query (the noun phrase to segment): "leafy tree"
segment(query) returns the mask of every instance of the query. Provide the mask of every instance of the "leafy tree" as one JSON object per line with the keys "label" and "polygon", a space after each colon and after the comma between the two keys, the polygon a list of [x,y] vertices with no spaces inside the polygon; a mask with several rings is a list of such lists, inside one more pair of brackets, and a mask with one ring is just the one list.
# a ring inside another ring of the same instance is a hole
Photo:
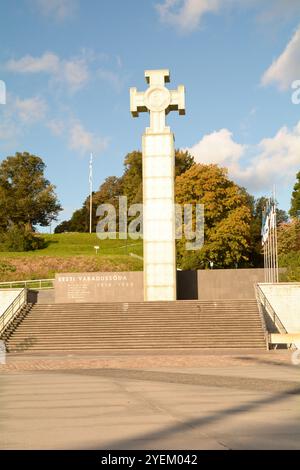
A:
{"label": "leafy tree", "polygon": [[129,205],[133,203],[137,203],[142,202],[142,155],[140,151],[134,151],[126,155],[124,162],[124,167],[125,169],[122,178],[123,195],[127,196]]}
{"label": "leafy tree", "polygon": [[0,233],[0,251],[15,252],[19,252],[30,251],[40,249],[45,246],[44,239],[32,233],[28,228],[23,226],[11,225],[7,230]]}
{"label": "leafy tree", "polygon": [[290,222],[281,224],[278,230],[278,252],[280,255],[287,254],[300,250],[300,220],[295,219]]}
{"label": "leafy tree", "polygon": [[118,231],[119,215],[119,197],[123,195],[123,179],[115,176],[111,176],[106,178],[102,185],[100,186],[99,191],[96,192],[93,199],[93,225],[94,223],[93,230],[96,231],[96,227],[98,220],[96,213],[98,206],[102,204],[110,204],[114,206],[116,211],[116,219],[117,229]]}
{"label": "leafy tree", "polygon": [[[251,196],[249,196],[249,206],[251,209],[252,214],[252,218],[250,228],[250,244],[251,248],[250,253],[250,257],[249,259],[251,266],[259,267],[263,266],[263,253],[262,249],[261,236],[262,218],[264,209],[268,201],[267,197],[262,197],[255,199]],[[287,222],[288,218],[287,213],[283,210],[277,208],[277,225],[279,226],[283,223]]]}
{"label": "leafy tree", "polygon": [[54,231],[54,233],[59,233],[70,232],[70,220],[67,220],[62,222],[58,225],[57,225]]}
{"label": "leafy tree", "polygon": [[[122,179],[115,176],[111,176],[105,179],[99,190],[93,193],[92,210],[93,215],[92,218],[92,230],[95,231],[97,222],[96,212],[97,208],[100,204],[109,203],[115,206],[118,215],[118,196],[122,195]],[[85,200],[82,207],[74,212],[70,220],[61,222],[55,229],[55,233],[70,232],[89,232],[90,206],[90,195]]]}
{"label": "leafy tree", "polygon": [[11,224],[20,225],[27,225],[30,230],[33,230],[35,225],[48,226],[52,220],[56,220],[58,212],[62,209],[54,192],[55,188],[44,176],[45,164],[41,158],[24,152],[6,158],[0,165],[0,224],[2,228],[7,229]]}
{"label": "leafy tree", "polygon": [[249,205],[251,209],[252,217],[250,227],[250,255],[249,257],[250,265],[257,267],[263,267],[263,254],[261,238],[262,216],[265,205],[267,199],[263,197],[255,200],[255,198],[251,197],[252,200],[249,201]]}
{"label": "leafy tree", "polygon": [[292,219],[290,222],[281,224],[278,230],[278,243],[279,263],[280,267],[285,268],[285,271],[280,274],[281,281],[292,282],[300,282],[300,220],[296,219]]}
{"label": "leafy tree", "polygon": [[84,204],[82,208],[75,211],[72,215],[71,219],[61,222],[55,229],[54,233],[73,232],[88,232],[89,228],[89,214],[87,210],[86,204]]}
{"label": "leafy tree", "polygon": [[122,178],[119,178],[115,176],[108,176],[102,184],[99,189],[94,195],[93,199],[94,199],[96,205],[107,203],[109,203],[116,206],[118,202],[118,197],[123,194],[123,182]]}
{"label": "leafy tree", "polygon": [[[142,175],[142,153],[139,151],[134,151],[126,155],[124,162],[124,172],[121,177],[111,176],[107,177],[99,189],[93,195],[93,231],[95,231],[97,222],[96,212],[97,208],[100,204],[110,203],[115,207],[117,216],[117,227],[118,224],[119,196],[127,196],[128,205],[136,203],[142,202],[143,198]],[[55,229],[55,233],[60,233],[66,231],[72,231],[87,232],[89,229],[89,195],[84,202],[82,208],[74,212],[70,220],[61,222]],[[191,167],[195,163],[193,158],[187,151],[175,150],[175,174],[180,175]]]}
{"label": "leafy tree", "polygon": [[276,212],[276,216],[277,226],[281,226],[280,225],[287,222],[288,220],[288,215],[286,211],[278,208],[277,206]]}
{"label": "leafy tree", "polygon": [[87,209],[86,204],[84,204],[82,208],[78,210],[75,211],[72,216],[70,222],[71,222],[70,227],[71,231],[74,232],[87,232],[89,228],[89,213]]}
{"label": "leafy tree", "polygon": [[188,151],[179,150],[175,150],[175,176],[178,176],[190,169],[195,163],[194,158]]}
{"label": "leafy tree", "polygon": [[[125,170],[122,179],[123,194],[128,197],[128,204],[137,203],[142,202],[142,153],[139,151],[134,151],[126,155],[124,163]],[[175,176],[178,176],[188,170],[194,163],[194,158],[190,155],[188,151],[175,150]]]}
{"label": "leafy tree", "polygon": [[199,250],[194,252],[185,250],[185,240],[178,241],[178,261],[183,269],[191,269],[204,268],[208,266],[209,261],[213,261],[216,267],[235,267],[237,263],[241,266],[249,260],[250,246],[250,238],[251,210],[249,206],[249,197],[245,191],[228,178],[226,170],[215,165],[208,165],[196,164],[184,173],[176,178],[176,202],[180,204],[188,203],[193,204],[199,203],[204,204],[205,212],[205,237],[204,246]]}
{"label": "leafy tree", "polygon": [[285,269],[280,274],[280,280],[283,282],[300,282],[300,250],[298,251],[293,251],[279,256],[279,266]]}
{"label": "leafy tree", "polygon": [[291,206],[289,213],[291,217],[298,218],[300,218],[300,171],[296,174],[297,181],[294,186],[294,189],[292,193]]}

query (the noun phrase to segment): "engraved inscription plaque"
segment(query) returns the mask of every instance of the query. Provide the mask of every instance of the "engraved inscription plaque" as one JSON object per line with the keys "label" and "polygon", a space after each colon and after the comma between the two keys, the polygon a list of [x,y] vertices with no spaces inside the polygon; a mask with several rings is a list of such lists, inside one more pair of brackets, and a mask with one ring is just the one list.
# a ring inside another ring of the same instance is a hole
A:
{"label": "engraved inscription plaque", "polygon": [[55,283],[55,303],[87,303],[110,302],[134,302],[143,300],[143,272],[97,272],[93,273],[72,273],[56,274]]}

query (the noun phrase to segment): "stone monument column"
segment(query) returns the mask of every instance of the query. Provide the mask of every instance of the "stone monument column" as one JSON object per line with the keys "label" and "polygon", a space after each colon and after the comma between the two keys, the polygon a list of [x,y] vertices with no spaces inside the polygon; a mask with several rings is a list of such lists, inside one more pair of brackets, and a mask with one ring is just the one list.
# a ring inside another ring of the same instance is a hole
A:
{"label": "stone monument column", "polygon": [[185,95],[184,86],[178,86],[177,90],[169,90],[164,84],[169,81],[169,70],[146,70],[145,77],[149,87],[145,92],[138,92],[136,88],[130,88],[130,109],[133,117],[138,117],[139,112],[150,112],[150,127],[146,128],[142,141],[143,169],[143,233],[144,255],[144,301],[169,301],[176,300],[176,257],[175,234],[174,185],[175,171],[174,135],[166,125],[165,118],[170,111],[177,110],[181,115],[185,115]]}

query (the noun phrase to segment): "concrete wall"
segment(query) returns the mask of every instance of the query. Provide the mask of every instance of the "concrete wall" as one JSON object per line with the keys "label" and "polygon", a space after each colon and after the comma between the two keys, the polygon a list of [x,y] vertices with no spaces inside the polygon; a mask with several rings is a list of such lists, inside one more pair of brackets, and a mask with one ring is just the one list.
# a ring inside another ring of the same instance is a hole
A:
{"label": "concrete wall", "polygon": [[[94,302],[116,301],[125,302],[143,301],[143,273],[139,272],[105,273],[79,273],[57,274],[55,282],[55,303]],[[207,300],[230,299],[255,299],[254,284],[264,281],[264,269],[229,269],[225,270],[177,271],[177,300],[183,300],[194,299]],[[45,296],[44,303],[54,302],[49,291]],[[43,294],[36,297],[37,302],[43,302]]]}
{"label": "concrete wall", "polygon": [[19,294],[22,290],[23,289],[3,289],[5,290],[0,290],[0,318],[6,310],[11,304]]}
{"label": "concrete wall", "polygon": [[199,300],[237,299],[255,299],[255,291],[254,286],[256,283],[264,281],[264,269],[225,269],[223,270],[204,270],[198,271],[198,292]]}
{"label": "concrete wall", "polygon": [[44,290],[29,290],[28,293],[27,297],[28,303],[29,303],[36,304],[34,303],[43,304],[51,304],[55,303],[55,294],[54,289],[46,289]]}
{"label": "concrete wall", "polygon": [[[260,287],[270,303],[288,333],[300,333],[300,283],[290,283],[268,284],[261,283]],[[295,345],[300,349],[300,342]]]}

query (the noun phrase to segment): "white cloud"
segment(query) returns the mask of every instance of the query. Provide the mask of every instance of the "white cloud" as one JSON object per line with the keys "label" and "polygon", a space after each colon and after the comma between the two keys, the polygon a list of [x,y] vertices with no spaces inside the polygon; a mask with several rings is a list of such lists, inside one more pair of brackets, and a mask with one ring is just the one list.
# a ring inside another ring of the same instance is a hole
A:
{"label": "white cloud", "polygon": [[53,135],[57,137],[61,137],[66,136],[68,143],[68,147],[72,150],[82,155],[87,154],[91,152],[100,153],[106,149],[109,143],[109,139],[106,137],[100,137],[89,131],[82,124],[79,119],[69,119],[63,120],[58,118],[50,120],[46,123],[46,127],[50,130]]}
{"label": "white cloud", "polygon": [[246,146],[235,142],[231,132],[225,128],[205,136],[196,144],[192,147],[188,149],[195,158],[196,162],[201,163],[215,163],[228,168],[229,176],[240,184],[245,186],[250,190],[257,191],[269,189],[274,183],[285,186],[293,182],[296,172],[299,171],[300,163],[300,120],[297,125],[291,129],[283,127],[276,133],[274,137],[262,139],[258,145]]}
{"label": "white cloud", "polygon": [[43,122],[47,112],[47,104],[41,97],[37,96],[25,99],[13,95],[9,93],[7,95],[7,104],[2,107],[0,114],[0,137],[1,147],[4,148],[7,146],[17,146],[18,139],[33,125],[38,122]]}
{"label": "white cloud", "polygon": [[0,139],[1,143],[4,141],[13,141],[16,137],[18,132],[18,128],[15,122],[7,117],[3,118],[5,119],[1,119],[0,124]]}
{"label": "white cloud", "polygon": [[89,63],[92,59],[90,54],[83,51],[81,55],[68,60],[61,59],[55,54],[51,52],[47,52],[39,57],[34,57],[30,55],[27,55],[18,60],[14,59],[9,60],[6,64],[6,69],[13,72],[23,74],[28,74],[45,73],[49,75],[55,83],[66,84],[70,91],[74,92],[83,87],[88,81],[90,77],[89,67]]}
{"label": "white cloud", "polygon": [[203,16],[208,13],[216,13],[220,8],[224,2],[224,0],[164,0],[164,2],[156,5],[161,21],[178,27],[184,31],[190,31],[195,29],[199,24]]}
{"label": "white cloud", "polygon": [[257,15],[257,19],[261,22],[279,21],[281,22],[294,16],[300,12],[300,4],[299,0],[270,0],[266,1],[256,0],[161,0],[161,3],[156,4],[156,9],[162,22],[170,24],[182,31],[187,32],[195,30],[199,25],[206,14],[218,14],[222,9],[229,8],[244,8],[253,9]]}
{"label": "white cloud", "polygon": [[46,119],[48,112],[48,107],[46,102],[39,96],[23,99],[8,93],[7,100],[7,105],[0,108],[0,146],[3,148],[8,145],[12,145],[17,146],[17,141],[22,136],[37,123],[41,124],[50,130],[51,133],[56,137],[66,138],[68,147],[75,152],[83,155],[91,152],[100,153],[106,149],[109,143],[109,138],[99,136],[86,129],[79,119],[75,119],[69,116],[65,119],[59,118]]}
{"label": "white cloud", "polygon": [[9,60],[6,64],[6,68],[10,71],[18,73],[39,73],[43,72],[53,74],[57,73],[59,69],[60,64],[60,60],[57,55],[50,52],[46,52],[40,57],[32,57],[31,55],[27,55],[18,60],[13,59]]}
{"label": "white cloud", "polygon": [[248,0],[248,2],[256,4],[262,9],[258,16],[259,21],[264,23],[269,22],[280,20],[281,23],[294,17],[299,14],[300,10],[300,4],[299,0],[270,0],[267,2],[263,2],[260,0]]}
{"label": "white cloud", "polygon": [[73,150],[77,151],[82,154],[86,154],[92,152],[99,153],[106,149],[108,145],[108,138],[102,138],[97,136],[84,128],[81,122],[75,120],[70,127],[69,132],[69,148]]}
{"label": "white cloud", "polygon": [[71,91],[75,91],[79,89],[88,82],[90,75],[88,65],[84,58],[79,58],[74,60],[63,62],[62,73],[57,76],[58,81],[65,82],[69,85]]}
{"label": "white cloud", "polygon": [[290,88],[293,81],[300,78],[300,26],[288,44],[285,49],[282,53],[272,64],[266,71],[263,76],[261,81],[264,86],[268,85],[272,83],[276,83],[281,90],[286,90]]}
{"label": "white cloud", "polygon": [[189,150],[197,159],[203,163],[215,163],[223,165],[231,165],[233,162],[238,161],[245,151],[244,146],[234,142],[231,131],[225,129],[221,129],[205,136],[196,144],[191,148]]}
{"label": "white cloud", "polygon": [[47,109],[47,105],[45,101],[41,98],[36,96],[36,97],[25,99],[21,99],[17,97],[15,101],[14,106],[19,117],[22,122],[27,123],[32,123],[40,121],[45,117]]}
{"label": "white cloud", "polygon": [[[5,63],[5,67],[8,71],[20,74],[47,74],[50,78],[50,83],[54,86],[65,86],[72,93],[77,91],[83,87],[93,78],[103,80],[109,83],[119,92],[123,86],[124,80],[124,73],[121,77],[120,70],[122,63],[118,55],[116,60],[118,70],[114,71],[102,67],[97,69],[97,63],[109,59],[105,54],[97,54],[91,50],[83,49],[80,54],[69,59],[63,59],[52,52],[46,52],[40,56],[34,57],[30,55],[26,55],[18,59],[11,59]],[[94,71],[92,75],[92,65],[94,65]]]}
{"label": "white cloud", "polygon": [[59,119],[52,119],[46,123],[46,125],[53,135],[57,136],[61,136],[63,133],[65,129],[65,123],[63,120]]}
{"label": "white cloud", "polygon": [[120,92],[122,87],[123,83],[121,76],[117,73],[110,70],[104,69],[99,69],[97,72],[97,76],[102,80],[106,81],[107,82],[114,87],[116,91]]}
{"label": "white cloud", "polygon": [[53,18],[57,20],[62,21],[71,17],[75,14],[78,9],[79,5],[78,0],[32,0],[32,3],[42,15]]}

